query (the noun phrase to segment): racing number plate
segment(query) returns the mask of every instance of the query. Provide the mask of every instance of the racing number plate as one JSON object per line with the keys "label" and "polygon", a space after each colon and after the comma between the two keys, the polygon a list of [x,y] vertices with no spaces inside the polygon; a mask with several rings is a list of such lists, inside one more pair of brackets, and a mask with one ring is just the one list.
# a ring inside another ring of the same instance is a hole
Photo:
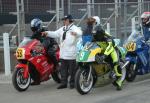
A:
{"label": "racing number plate", "polygon": [[25,57],[25,52],[24,48],[18,48],[16,52],[16,58],[19,59],[24,59]]}
{"label": "racing number plate", "polygon": [[131,42],[126,45],[126,49],[129,51],[135,51],[136,47],[136,43],[132,42]]}

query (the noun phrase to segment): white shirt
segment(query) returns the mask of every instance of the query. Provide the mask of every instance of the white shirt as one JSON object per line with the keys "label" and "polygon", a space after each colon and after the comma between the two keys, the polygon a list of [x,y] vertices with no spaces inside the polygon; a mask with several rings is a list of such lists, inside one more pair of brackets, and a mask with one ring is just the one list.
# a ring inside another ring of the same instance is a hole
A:
{"label": "white shirt", "polygon": [[[67,27],[68,26],[64,26],[59,29],[55,31],[45,31],[49,34],[47,36],[54,38],[59,38],[60,42],[60,58],[63,59],[69,60],[76,59],[76,46],[78,39],[82,34],[82,32],[80,28],[72,24],[71,24]],[[64,30],[67,30],[66,35],[66,36],[65,40],[62,40],[63,36]],[[72,32],[75,32],[76,34],[77,35],[72,35]]]}

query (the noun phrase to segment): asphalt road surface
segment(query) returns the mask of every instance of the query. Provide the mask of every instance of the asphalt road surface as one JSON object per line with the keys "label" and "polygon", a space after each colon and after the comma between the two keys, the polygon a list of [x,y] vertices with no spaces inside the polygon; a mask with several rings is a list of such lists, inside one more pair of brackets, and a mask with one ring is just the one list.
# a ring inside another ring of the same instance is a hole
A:
{"label": "asphalt road surface", "polygon": [[[24,92],[19,92],[14,89],[11,83],[0,83],[0,103],[150,103],[150,79],[146,78],[147,79],[143,80],[142,75],[139,79],[134,82],[130,83],[125,83],[122,91],[116,91],[112,84],[106,85],[102,87],[92,89],[92,90],[89,94],[85,95],[81,95],[74,89],[72,90],[68,88],[67,89],[59,90],[56,89],[58,85],[52,80],[50,80],[38,86],[30,86],[28,90]],[[140,81],[138,80],[141,79]]]}

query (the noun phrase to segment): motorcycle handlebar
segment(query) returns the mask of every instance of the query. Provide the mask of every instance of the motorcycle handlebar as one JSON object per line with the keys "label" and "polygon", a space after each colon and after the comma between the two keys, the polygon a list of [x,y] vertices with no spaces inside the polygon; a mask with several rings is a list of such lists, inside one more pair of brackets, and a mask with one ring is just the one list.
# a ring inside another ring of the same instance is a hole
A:
{"label": "motorcycle handlebar", "polygon": [[43,55],[43,53],[42,52],[38,52],[35,50],[31,50],[32,57],[33,56]]}

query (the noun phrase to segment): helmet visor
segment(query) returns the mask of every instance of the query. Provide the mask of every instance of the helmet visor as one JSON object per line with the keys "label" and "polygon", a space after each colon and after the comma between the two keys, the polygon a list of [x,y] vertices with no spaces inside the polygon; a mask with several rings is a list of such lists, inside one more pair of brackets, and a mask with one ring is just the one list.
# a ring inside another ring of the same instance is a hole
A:
{"label": "helmet visor", "polygon": [[149,20],[149,18],[142,18],[142,24],[145,24],[143,25],[147,24],[147,23]]}

